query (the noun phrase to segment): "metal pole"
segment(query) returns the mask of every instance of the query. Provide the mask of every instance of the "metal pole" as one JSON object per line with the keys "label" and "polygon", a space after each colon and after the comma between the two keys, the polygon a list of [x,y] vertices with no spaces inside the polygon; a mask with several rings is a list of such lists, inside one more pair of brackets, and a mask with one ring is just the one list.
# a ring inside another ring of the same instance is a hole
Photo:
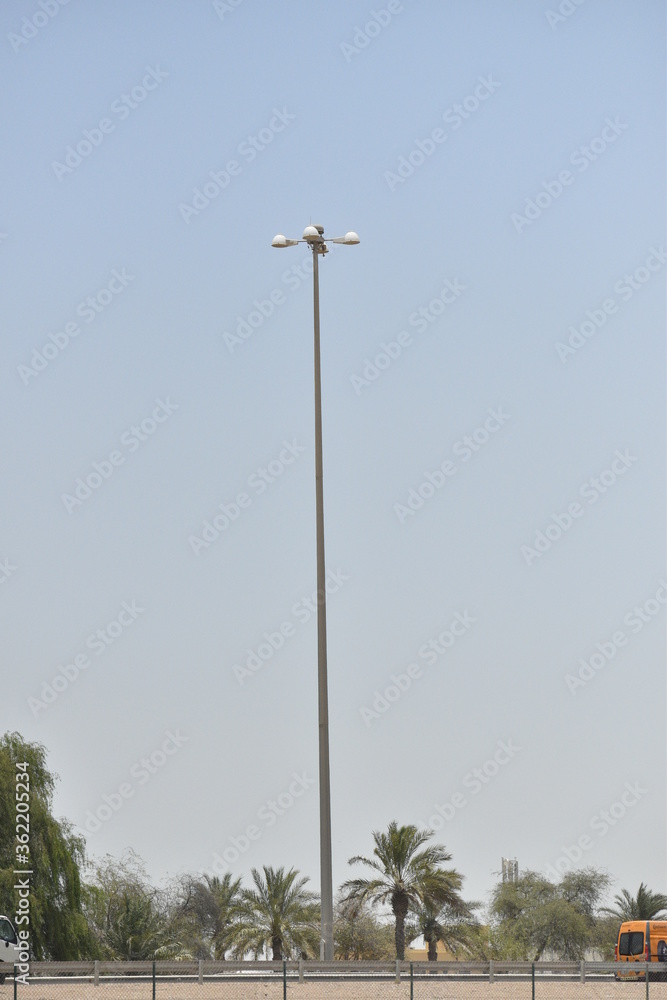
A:
{"label": "metal pole", "polygon": [[313,245],[314,342],[316,511],[317,583],[318,683],[319,763],[321,900],[321,960],[333,961],[333,901],[330,788],[327,663],[326,626],[326,610],[323,479],[320,344],[319,285],[317,247]]}

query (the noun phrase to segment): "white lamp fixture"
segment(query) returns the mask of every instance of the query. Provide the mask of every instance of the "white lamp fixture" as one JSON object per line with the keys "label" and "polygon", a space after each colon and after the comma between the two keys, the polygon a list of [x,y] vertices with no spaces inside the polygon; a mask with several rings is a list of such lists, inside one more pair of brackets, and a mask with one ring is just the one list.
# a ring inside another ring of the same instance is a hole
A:
{"label": "white lamp fixture", "polygon": [[347,245],[356,245],[360,243],[359,235],[352,231],[347,232],[344,236],[335,238],[324,239],[323,234],[324,230],[322,226],[310,225],[304,229],[301,240],[287,239],[284,235],[280,234],[276,235],[273,240],[271,245],[275,248],[283,248],[297,245],[302,242],[308,243],[313,249],[317,248],[316,253],[323,254],[329,251],[325,244],[328,242]]}
{"label": "white lamp fixture", "polygon": [[331,242],[340,244],[351,245],[356,245],[360,243],[360,239],[356,233],[351,231],[346,233],[344,237],[337,238],[333,238]]}
{"label": "white lamp fixture", "polygon": [[278,248],[282,248],[296,245],[300,241],[294,240],[287,240],[284,235],[279,234],[274,237],[274,239],[272,242],[272,246]]}

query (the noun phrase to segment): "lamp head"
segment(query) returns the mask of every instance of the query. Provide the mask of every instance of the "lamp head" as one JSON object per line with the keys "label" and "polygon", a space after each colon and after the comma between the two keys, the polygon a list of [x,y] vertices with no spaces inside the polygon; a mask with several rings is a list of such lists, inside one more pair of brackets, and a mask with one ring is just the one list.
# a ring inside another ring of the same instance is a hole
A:
{"label": "lamp head", "polygon": [[287,239],[283,234],[279,234],[274,237],[271,246],[277,248],[283,248],[291,246],[297,245],[299,241]]}
{"label": "lamp head", "polygon": [[351,245],[356,245],[360,243],[359,237],[354,231],[349,231],[344,237],[336,238],[332,239],[332,242],[340,244]]}

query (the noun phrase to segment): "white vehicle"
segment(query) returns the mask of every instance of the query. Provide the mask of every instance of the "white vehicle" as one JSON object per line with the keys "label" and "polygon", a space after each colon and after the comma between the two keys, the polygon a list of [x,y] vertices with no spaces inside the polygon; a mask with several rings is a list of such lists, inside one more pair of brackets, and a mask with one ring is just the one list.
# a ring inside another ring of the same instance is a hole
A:
{"label": "white vehicle", "polygon": [[14,965],[19,963],[19,954],[20,950],[16,931],[11,921],[4,915],[0,915],[0,983],[4,982],[6,976],[9,972],[13,972]]}

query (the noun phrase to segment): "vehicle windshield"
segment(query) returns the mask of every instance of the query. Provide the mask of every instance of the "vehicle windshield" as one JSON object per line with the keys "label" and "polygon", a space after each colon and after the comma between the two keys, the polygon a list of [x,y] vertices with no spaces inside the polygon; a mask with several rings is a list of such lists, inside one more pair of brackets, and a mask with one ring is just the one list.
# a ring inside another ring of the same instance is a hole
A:
{"label": "vehicle windshield", "polygon": [[17,939],[14,929],[10,921],[5,917],[0,917],[0,940],[6,941],[12,943],[16,943]]}
{"label": "vehicle windshield", "polygon": [[644,934],[640,931],[634,932],[625,932],[620,935],[619,942],[619,955],[626,956],[642,955],[644,951]]}

